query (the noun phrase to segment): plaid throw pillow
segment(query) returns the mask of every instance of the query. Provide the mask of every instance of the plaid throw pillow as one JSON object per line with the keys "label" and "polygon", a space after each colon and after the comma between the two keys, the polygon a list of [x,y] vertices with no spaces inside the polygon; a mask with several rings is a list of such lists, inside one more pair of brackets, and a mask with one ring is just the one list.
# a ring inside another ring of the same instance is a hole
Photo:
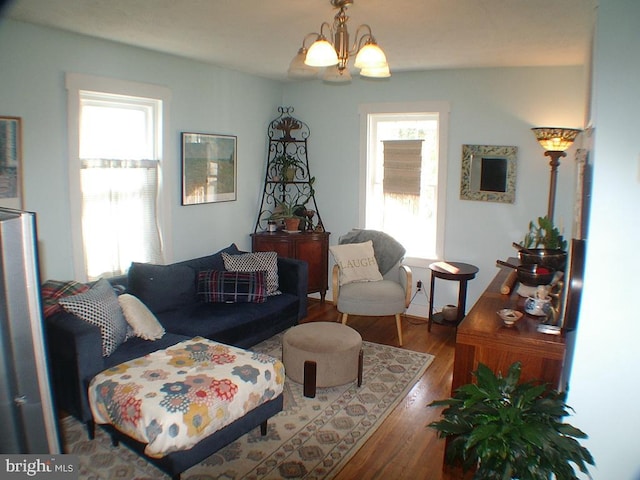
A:
{"label": "plaid throw pillow", "polygon": [[63,309],[58,302],[59,299],[65,297],[85,292],[91,288],[87,285],[74,281],[68,281],[48,280],[41,285],[41,293],[43,310],[43,314],[45,318],[50,316]]}
{"label": "plaid throw pillow", "polygon": [[267,297],[265,275],[265,271],[245,272],[234,272],[210,270],[200,271],[198,275],[198,295],[203,301],[211,303],[239,303],[244,302],[249,303],[261,303],[265,302]]}

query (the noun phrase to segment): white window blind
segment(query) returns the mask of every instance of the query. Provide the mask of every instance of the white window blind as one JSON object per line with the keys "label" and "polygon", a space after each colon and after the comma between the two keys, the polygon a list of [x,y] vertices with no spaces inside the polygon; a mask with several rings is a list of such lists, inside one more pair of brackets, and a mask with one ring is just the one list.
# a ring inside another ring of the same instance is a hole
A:
{"label": "white window blind", "polygon": [[158,153],[161,101],[145,98],[88,91],[80,91],[80,113],[79,136],[81,223],[85,267],[88,280],[126,273],[132,261],[160,263],[162,259],[161,241],[158,226],[157,203],[159,184],[159,162]]}
{"label": "white window blind", "polygon": [[383,140],[384,167],[383,188],[385,195],[390,194],[407,195],[420,196],[422,157],[422,146],[423,140]]}

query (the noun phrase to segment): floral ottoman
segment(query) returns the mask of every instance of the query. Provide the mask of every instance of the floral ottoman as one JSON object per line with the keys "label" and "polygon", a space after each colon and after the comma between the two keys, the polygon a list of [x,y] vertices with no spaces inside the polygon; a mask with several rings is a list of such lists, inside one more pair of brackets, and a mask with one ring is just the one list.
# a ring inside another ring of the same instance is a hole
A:
{"label": "floral ottoman", "polygon": [[[282,394],[285,376],[283,363],[269,356],[218,343],[201,337],[195,337],[170,347],[118,365],[102,372],[92,379],[89,388],[90,407],[96,423],[109,426],[108,431],[123,434],[115,437],[126,441],[133,440],[146,457],[174,476],[190,466],[200,461],[231,441],[266,421],[271,416],[282,409]],[[234,436],[235,428],[228,435],[228,428],[240,423],[249,413],[259,421],[249,428]],[[225,443],[213,442],[212,449],[202,448],[201,442],[227,429],[224,437],[232,439]],[[174,463],[170,457],[175,453],[186,459],[177,467],[164,465]],[[189,451],[197,446],[201,453],[192,458]]]}

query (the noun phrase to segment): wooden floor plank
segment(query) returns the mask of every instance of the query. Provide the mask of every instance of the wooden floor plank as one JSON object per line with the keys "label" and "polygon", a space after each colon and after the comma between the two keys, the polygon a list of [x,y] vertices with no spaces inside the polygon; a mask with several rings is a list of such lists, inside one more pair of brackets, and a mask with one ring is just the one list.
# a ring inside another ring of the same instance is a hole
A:
{"label": "wooden floor plank", "polygon": [[[455,328],[433,324],[431,332],[427,332],[426,320],[413,317],[406,317],[402,320],[404,348],[434,355],[435,359],[422,377],[372,436],[337,476],[335,480],[368,479],[403,479],[450,480],[463,478],[459,472],[443,469],[444,441],[437,438],[436,432],[428,427],[428,423],[439,419],[441,409],[426,406],[433,400],[450,397],[455,343]],[[379,318],[350,316],[347,324],[360,333],[364,340],[376,343],[398,346],[395,320],[392,316]],[[310,299],[308,315],[302,322],[319,321],[337,321],[338,315],[334,304]]]}

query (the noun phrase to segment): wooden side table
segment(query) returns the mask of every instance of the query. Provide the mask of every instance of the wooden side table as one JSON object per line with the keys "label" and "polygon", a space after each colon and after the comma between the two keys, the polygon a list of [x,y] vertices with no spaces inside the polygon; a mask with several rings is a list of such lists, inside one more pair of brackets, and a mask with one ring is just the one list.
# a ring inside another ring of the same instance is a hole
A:
{"label": "wooden side table", "polygon": [[[429,265],[431,272],[430,292],[429,303],[428,331],[431,331],[431,327],[434,320],[440,324],[456,326],[461,322],[465,315],[466,309],[466,304],[467,282],[475,277],[479,269],[474,265],[458,262],[436,262]],[[452,281],[459,281],[459,287],[457,313],[456,321],[450,322],[445,321],[440,312],[434,315],[433,310],[435,278]]]}

